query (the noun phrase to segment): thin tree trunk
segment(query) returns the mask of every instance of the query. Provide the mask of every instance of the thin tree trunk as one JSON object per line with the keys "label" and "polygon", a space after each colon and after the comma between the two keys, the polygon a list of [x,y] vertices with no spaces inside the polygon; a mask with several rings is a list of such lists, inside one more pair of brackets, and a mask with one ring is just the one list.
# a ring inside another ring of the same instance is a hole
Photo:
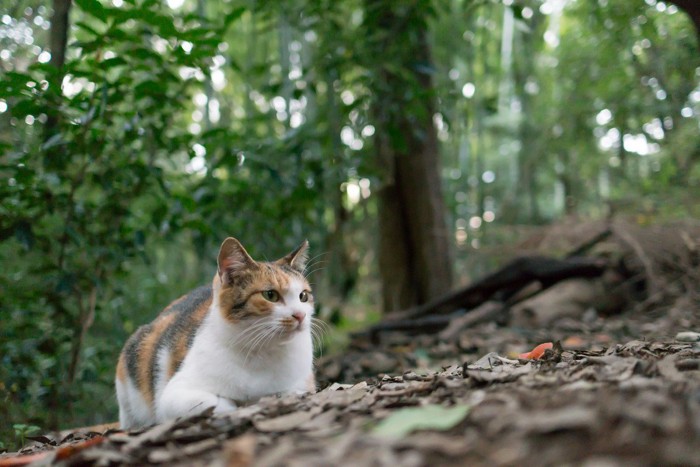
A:
{"label": "thin tree trunk", "polygon": [[[51,60],[48,62],[55,67],[57,71],[55,78],[51,85],[60,87],[63,82],[64,71],[63,66],[66,62],[66,49],[68,45],[69,13],[70,15],[71,0],[53,0],[53,14],[51,17],[51,28],[49,31],[49,47],[51,51]],[[46,116],[46,125],[44,128],[44,141],[47,141],[58,132],[59,118],[55,111],[49,111]],[[61,147],[54,147],[54,159],[61,159]]]}
{"label": "thin tree trunk", "polygon": [[[55,81],[51,84],[55,86],[61,86],[64,74],[63,68],[65,63],[69,26],[69,16],[71,5],[71,0],[53,0],[53,14],[51,20],[51,25],[49,34],[51,58],[49,63],[58,70]],[[47,116],[47,122],[45,128],[44,139],[47,140],[56,134],[59,122],[58,116],[50,112]]]}
{"label": "thin tree trunk", "polygon": [[[518,220],[536,224],[542,222],[538,203],[539,187],[537,175],[537,166],[542,150],[539,141],[543,138],[538,132],[538,127],[529,119],[525,118],[520,122],[518,130],[518,137],[521,143],[521,148],[517,153],[518,171],[516,194],[528,194],[520,201],[515,201],[514,206],[516,211],[512,217]],[[514,75],[515,91],[521,103],[521,115],[529,115],[533,113],[534,103],[533,96],[526,90],[529,79],[535,76],[534,62],[529,58],[536,55],[537,51],[536,41],[542,34],[543,17],[536,14],[530,23],[530,30],[526,33],[518,32],[516,38]],[[528,209],[523,209],[526,205]]]}
{"label": "thin tree trunk", "polygon": [[51,20],[50,37],[50,43],[51,57],[50,64],[60,70],[62,69],[65,62],[69,24],[69,16],[71,4],[71,0],[53,0],[53,15]]}

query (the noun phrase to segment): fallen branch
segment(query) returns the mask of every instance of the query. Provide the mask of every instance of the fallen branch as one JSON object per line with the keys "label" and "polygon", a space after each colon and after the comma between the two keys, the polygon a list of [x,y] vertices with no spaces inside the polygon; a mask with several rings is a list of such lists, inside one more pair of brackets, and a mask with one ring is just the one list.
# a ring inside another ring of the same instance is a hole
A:
{"label": "fallen branch", "polygon": [[458,319],[464,315],[465,311],[461,310],[448,315],[428,316],[422,318],[401,320],[379,323],[364,331],[357,332],[352,334],[353,337],[358,337],[368,335],[370,339],[373,343],[378,343],[379,339],[378,337],[381,332],[392,331],[403,331],[409,334],[415,334],[432,333],[440,331],[450,324],[454,319]]}
{"label": "fallen branch", "polygon": [[604,240],[612,234],[612,230],[609,226],[593,237],[580,244],[567,253],[566,257],[569,258],[581,256],[594,246],[603,240]]}
{"label": "fallen branch", "polygon": [[444,295],[424,304],[405,310],[388,314],[384,323],[419,317],[428,314],[434,315],[447,314],[461,308],[472,309],[487,301],[499,293],[498,301],[505,301],[523,287],[531,282],[538,281],[546,288],[559,281],[574,277],[597,277],[601,275],[607,266],[606,261],[598,258],[573,257],[561,260],[547,257],[531,256],[516,259],[494,273],[478,281],[471,285]]}

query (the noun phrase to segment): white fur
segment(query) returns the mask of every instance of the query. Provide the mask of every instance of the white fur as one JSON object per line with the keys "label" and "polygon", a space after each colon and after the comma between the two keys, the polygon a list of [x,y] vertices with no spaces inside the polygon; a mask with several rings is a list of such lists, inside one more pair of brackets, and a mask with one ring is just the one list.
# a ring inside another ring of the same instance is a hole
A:
{"label": "white fur", "polygon": [[155,394],[160,394],[165,387],[167,383],[167,372],[169,368],[170,362],[170,349],[169,350],[166,346],[158,351],[157,360],[157,366],[159,370],[156,376],[155,387]]}
{"label": "white fur", "polygon": [[[156,380],[155,411],[150,410],[133,384],[128,380],[126,388],[117,380],[117,394],[120,405],[120,420],[123,429],[162,422],[166,420],[195,414],[214,406],[215,414],[235,410],[235,401],[248,401],[279,393],[302,393],[307,391],[313,368],[313,349],[310,329],[313,307],[312,303],[300,301],[299,296],[305,287],[302,281],[293,278],[288,289],[269,317],[234,324],[226,320],[218,310],[218,286],[213,291],[213,302],[180,368],[167,383],[164,375],[170,355],[158,355],[160,372]],[[303,311],[306,315],[296,329],[283,331],[284,327],[278,320],[291,318],[293,311]],[[273,329],[279,330],[274,335],[265,333]]]}
{"label": "white fur", "polygon": [[123,384],[118,378],[116,381],[116,391],[120,409],[119,414],[120,426],[123,428],[146,426],[154,423],[154,414],[152,409],[146,402],[138,390],[129,377],[126,380]]}

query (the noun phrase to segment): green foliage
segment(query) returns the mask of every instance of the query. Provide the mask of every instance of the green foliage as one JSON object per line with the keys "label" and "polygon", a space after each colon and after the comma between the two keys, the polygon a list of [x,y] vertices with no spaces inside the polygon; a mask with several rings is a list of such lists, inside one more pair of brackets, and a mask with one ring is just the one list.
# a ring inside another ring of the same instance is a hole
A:
{"label": "green foliage", "polygon": [[[3,154],[0,167],[4,182],[0,186],[0,257],[4,266],[1,275],[3,321],[1,345],[0,394],[3,401],[0,417],[4,420],[29,420],[55,427],[78,405],[81,413],[89,413],[81,401],[91,401],[96,411],[102,399],[90,399],[90,394],[104,394],[110,386],[115,346],[106,340],[85,348],[86,335],[106,306],[104,298],[110,296],[126,273],[127,262],[144,255],[147,240],[169,235],[180,226],[170,220],[179,214],[166,202],[188,188],[184,179],[175,172],[169,160],[187,159],[193,143],[184,121],[178,120],[197,81],[193,75],[181,77],[183,66],[203,74],[219,43],[212,38],[222,33],[224,28],[190,16],[179,18],[165,17],[154,2],[132,3],[121,9],[103,7],[97,2],[80,1],[83,12],[101,21],[91,27],[79,22],[78,41],[72,45],[80,50],[60,71],[41,63],[32,64],[24,72],[6,72],[0,84],[0,98],[7,103],[15,135],[26,138]],[[36,121],[46,121],[45,132],[35,132],[31,124]],[[133,22],[133,18],[149,18],[143,22]]]}
{"label": "green foliage", "polygon": [[19,445],[23,445],[28,437],[39,433],[40,427],[34,425],[18,424],[14,424],[12,427],[15,433],[16,439]]}

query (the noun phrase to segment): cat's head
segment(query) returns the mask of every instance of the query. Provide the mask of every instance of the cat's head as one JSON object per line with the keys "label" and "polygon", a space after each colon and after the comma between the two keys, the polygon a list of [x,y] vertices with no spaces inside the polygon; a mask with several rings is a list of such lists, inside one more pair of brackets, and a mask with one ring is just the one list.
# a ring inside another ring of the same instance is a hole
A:
{"label": "cat's head", "polygon": [[259,262],[252,259],[238,240],[230,237],[222,243],[218,257],[218,270],[214,282],[214,293],[218,296],[219,311],[226,321],[249,328],[258,327],[260,332],[270,333],[271,338],[275,336],[279,337],[309,330],[314,309],[311,288],[304,275],[304,271],[308,257],[308,242],[304,241],[297,249],[276,261],[270,262]]}

